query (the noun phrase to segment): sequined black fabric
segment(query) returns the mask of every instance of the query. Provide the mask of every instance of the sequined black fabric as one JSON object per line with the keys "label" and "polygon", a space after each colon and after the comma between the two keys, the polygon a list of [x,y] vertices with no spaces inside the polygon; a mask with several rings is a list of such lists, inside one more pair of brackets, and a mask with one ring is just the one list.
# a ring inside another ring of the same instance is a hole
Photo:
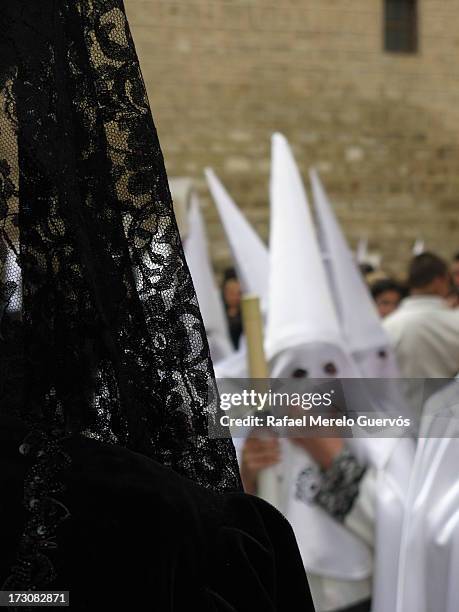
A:
{"label": "sequined black fabric", "polygon": [[[74,436],[62,442],[62,450],[72,460],[62,479],[67,488],[59,498],[72,512],[71,518],[62,522],[56,534],[57,549],[48,548],[46,557],[53,562],[56,578],[49,591],[69,590],[71,612],[139,611],[172,612],[294,612],[313,612],[314,608],[300,554],[291,528],[283,516],[261,499],[237,492],[218,494],[199,486],[149,458],[121,447],[80,436]],[[24,436],[24,428],[13,420],[0,418],[0,491],[10,490],[7,499],[0,497],[0,578],[8,571],[15,553],[15,541],[21,528],[20,501],[26,458],[16,450]]]}
{"label": "sequined black fabric", "polygon": [[19,544],[15,561],[10,574],[2,585],[2,590],[12,590],[42,588],[51,585],[57,576],[53,563],[48,555],[49,551],[54,551],[57,547],[57,529],[70,515],[68,508],[59,498],[63,495],[66,489],[64,482],[71,460],[70,456],[65,452],[62,439],[54,439],[46,433],[32,432],[27,435],[18,448],[20,454],[30,459],[32,463],[25,475],[23,504],[26,517],[25,526]]}
{"label": "sequined black fabric", "polygon": [[34,431],[46,436],[51,449],[60,437],[78,432],[106,443],[115,443],[148,456],[216,492],[239,489],[240,483],[232,442],[208,439],[208,420],[214,417],[218,400],[205,332],[175,221],[163,160],[139,66],[121,0],[3,0],[0,15],[0,415],[20,416]]}

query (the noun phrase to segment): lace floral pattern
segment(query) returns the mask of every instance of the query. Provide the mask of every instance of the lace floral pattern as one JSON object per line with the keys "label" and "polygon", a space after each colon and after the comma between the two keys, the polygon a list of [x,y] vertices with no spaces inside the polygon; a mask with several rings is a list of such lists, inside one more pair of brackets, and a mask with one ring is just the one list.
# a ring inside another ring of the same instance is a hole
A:
{"label": "lace floral pattern", "polygon": [[316,504],[324,510],[333,518],[342,523],[350,511],[359,493],[360,482],[366,471],[366,467],[361,465],[356,458],[347,448],[337,455],[332,464],[326,471],[316,466],[310,466],[301,471],[297,478],[295,492],[295,498],[308,505]]}
{"label": "lace floral pattern", "polygon": [[0,412],[12,412],[27,420],[36,431],[78,432],[142,452],[207,487],[220,491],[238,489],[241,484],[231,441],[208,439],[208,420],[215,418],[218,400],[204,327],[176,225],[162,154],[121,0],[5,0],[0,15]]}
{"label": "lace floral pattern", "polygon": [[316,500],[317,504],[336,520],[343,522],[351,510],[356,499],[359,493],[360,483],[366,471],[366,467],[360,464],[357,459],[348,449],[344,449],[334,460],[330,468],[322,473],[322,478],[320,487],[317,493]]}

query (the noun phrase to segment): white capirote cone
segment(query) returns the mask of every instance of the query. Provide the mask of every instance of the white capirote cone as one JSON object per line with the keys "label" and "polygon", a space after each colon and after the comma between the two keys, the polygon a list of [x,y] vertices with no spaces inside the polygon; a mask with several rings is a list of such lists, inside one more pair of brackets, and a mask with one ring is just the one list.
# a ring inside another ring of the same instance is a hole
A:
{"label": "white capirote cone", "polygon": [[269,359],[285,349],[302,344],[315,342],[341,344],[339,326],[334,305],[330,293],[327,279],[302,179],[287,141],[281,134],[274,134],[272,138],[272,167],[270,191],[271,201],[269,303],[268,312],[266,346]]}
{"label": "white capirote cone", "polygon": [[193,193],[188,214],[188,234],[184,247],[185,255],[193,281],[208,338],[213,360],[218,361],[230,355],[233,351],[229,337],[221,296],[216,285],[211,264],[209,257],[207,237],[197,194]]}
{"label": "white capirote cone", "polygon": [[207,167],[205,174],[210,191],[220,216],[239,278],[243,292],[257,295],[265,307],[268,291],[268,276],[269,258],[267,248],[240,210],[212,169]]}
{"label": "white capirote cone", "polygon": [[189,232],[188,213],[192,197],[195,192],[194,180],[192,178],[183,176],[181,177],[173,177],[169,179],[169,185],[174,205],[174,212],[182,241],[185,241]]}
{"label": "white capirote cone", "polygon": [[361,238],[358,242],[357,248],[356,251],[356,261],[360,264],[366,263],[368,259],[368,240],[365,238]]}
{"label": "white capirote cone", "polygon": [[382,324],[373,300],[362,276],[355,262],[350,249],[339,225],[317,171],[313,169],[310,174],[313,196],[319,231],[320,240],[330,279],[330,283],[334,297],[343,334],[350,352],[354,353],[371,349],[389,346],[389,340]]}
{"label": "white capirote cone", "polygon": [[425,252],[425,243],[423,239],[417,238],[415,242],[412,249],[412,253],[415,257],[416,256],[420,255]]}

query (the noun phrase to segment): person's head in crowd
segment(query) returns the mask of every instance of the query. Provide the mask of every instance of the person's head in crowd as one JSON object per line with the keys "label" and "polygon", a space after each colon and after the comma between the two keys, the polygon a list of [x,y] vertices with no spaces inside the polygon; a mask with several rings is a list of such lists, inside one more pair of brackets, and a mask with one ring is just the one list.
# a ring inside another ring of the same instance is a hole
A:
{"label": "person's head in crowd", "polygon": [[448,304],[453,308],[459,308],[459,251],[453,257],[450,268],[450,272],[452,284],[451,292],[447,299]]}
{"label": "person's head in crowd", "polygon": [[389,278],[385,278],[377,280],[371,284],[370,290],[381,318],[386,317],[397,309],[401,301],[406,295],[406,290],[401,284],[394,280]]}
{"label": "person's head in crowd", "polygon": [[235,269],[231,267],[226,269],[224,272],[222,286],[222,291],[223,299],[226,309],[231,312],[238,312],[240,308],[241,298],[241,288]]}
{"label": "person's head in crowd", "polygon": [[377,281],[383,280],[387,280],[390,276],[385,271],[381,269],[378,269],[366,275],[364,279],[367,285],[370,289]]}
{"label": "person's head in crowd", "polygon": [[373,265],[368,263],[361,263],[360,262],[359,267],[361,273],[364,278],[367,278],[368,275],[374,273],[375,269]]}
{"label": "person's head in crowd", "polygon": [[447,263],[440,257],[430,252],[425,252],[414,257],[410,264],[408,274],[408,284],[411,295],[426,295],[442,297],[446,299],[451,294],[451,279]]}
{"label": "person's head in crowd", "polygon": [[229,333],[234,348],[238,350],[240,338],[243,332],[241,313],[241,295],[242,295],[240,283],[235,270],[233,267],[225,269],[222,284],[222,296],[225,308]]}
{"label": "person's head in crowd", "polygon": [[451,273],[454,286],[459,290],[459,250],[454,256],[452,261],[451,268]]}

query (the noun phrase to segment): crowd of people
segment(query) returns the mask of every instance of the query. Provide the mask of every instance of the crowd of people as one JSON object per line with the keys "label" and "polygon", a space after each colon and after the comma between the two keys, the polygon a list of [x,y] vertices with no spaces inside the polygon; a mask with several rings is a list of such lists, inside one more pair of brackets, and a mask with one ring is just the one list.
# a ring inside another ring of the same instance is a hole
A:
{"label": "crowd of people", "polygon": [[[413,257],[402,280],[396,280],[369,266],[360,267],[396,354],[401,373],[404,378],[432,378],[451,379],[459,373],[459,305],[457,298],[459,291],[459,253],[454,256],[450,265],[434,253],[426,252]],[[279,439],[260,439],[253,437],[246,442],[242,459],[242,473],[248,492],[256,491],[256,476],[263,469],[279,462]],[[225,270],[222,293],[227,312],[233,313],[228,318],[228,327],[232,326],[235,319],[241,322],[239,330],[242,334],[241,299],[242,294],[234,267]],[[226,290],[229,277],[232,283],[231,294]]]}
{"label": "crowd of people", "polygon": [[[420,571],[409,590],[408,585],[406,557],[412,555],[410,524],[417,501],[413,475],[427,450],[419,441],[425,431],[423,417],[430,412],[429,395],[438,403],[438,389],[447,387],[459,372],[459,312],[457,301],[458,257],[449,264],[435,253],[423,252],[413,256],[399,278],[392,278],[369,266],[359,267],[350,252],[317,173],[311,172],[316,221],[309,213],[309,200],[285,138],[273,136],[273,165],[271,181],[271,235],[265,256],[252,232],[232,231],[242,226],[241,214],[227,192],[215,186],[215,176],[210,184],[230,245],[234,234],[239,237],[231,247],[235,267],[225,271],[221,293],[232,338],[237,320],[241,336],[233,354],[215,363],[218,380],[249,377],[240,305],[243,294],[259,293],[263,314],[266,352],[271,378],[330,378],[363,381],[361,392],[354,394],[351,408],[357,412],[368,402],[383,412],[411,415],[415,426],[411,433],[364,440],[325,435],[286,439],[279,432],[256,429],[236,434],[235,442],[245,491],[255,495],[265,496],[263,481],[270,472],[278,486],[276,504],[293,525],[318,612],[388,612],[437,612],[453,608],[433,608],[413,594],[433,587]],[[431,498],[422,518],[425,522],[456,481],[454,475],[444,467],[447,486]],[[436,549],[435,539],[424,544],[423,559]],[[454,392],[450,391],[442,410],[448,415]],[[428,469],[418,475],[418,484],[427,482]],[[378,388],[364,381],[369,379],[383,382]],[[248,266],[258,258],[264,264]],[[437,385],[424,384],[435,378]]]}
{"label": "crowd of people", "polygon": [[[381,319],[385,319],[384,326],[392,339],[403,375],[407,378],[416,377],[450,378],[459,372],[459,342],[456,313],[450,313],[459,307],[459,253],[456,253],[449,264],[435,253],[425,252],[412,258],[405,273],[396,279],[368,264],[359,266]],[[241,305],[242,292],[235,268],[230,266],[223,272],[222,289],[222,297],[227,317],[227,322],[234,348],[238,349],[242,328]],[[431,338],[428,346],[423,346],[417,350],[411,343],[425,336],[424,326],[429,323]],[[438,345],[443,348],[446,356],[442,366],[438,365],[441,360],[438,353],[429,367],[429,357]],[[423,363],[414,363],[417,354]]]}
{"label": "crowd of people", "polygon": [[[419,386],[419,379],[433,378],[451,380],[459,373],[459,314],[457,297],[459,288],[459,256],[455,255],[450,265],[435,253],[425,252],[412,258],[403,280],[396,280],[372,269],[361,270],[391,343],[403,378],[412,380],[415,391]],[[346,503],[345,519],[349,525],[354,521],[355,529],[365,533],[366,542],[374,549],[375,526],[371,524],[376,518],[375,510],[371,508],[375,498],[375,483],[372,471],[356,462],[355,457],[346,452],[343,440],[338,438],[317,440],[303,440],[304,449],[319,463],[325,482],[328,477],[332,483],[329,488],[338,490],[337,482],[345,479],[349,497]],[[267,469],[280,464],[282,460],[282,443],[278,436],[259,436],[255,431],[244,440],[240,450],[240,467],[246,492],[257,494],[257,483],[260,475]],[[371,599],[345,609],[358,611],[371,610]],[[329,610],[327,603],[322,604],[319,596],[316,600],[317,610]],[[410,381],[406,380],[404,390],[408,400],[410,399]],[[235,271],[232,267],[229,273],[233,287],[236,282]],[[345,465],[346,476],[341,475],[340,461]],[[236,306],[233,299],[231,303],[233,321]],[[224,301],[227,294],[224,280],[222,293]],[[409,602],[403,612],[412,609]],[[434,612],[434,608],[424,608],[430,612]],[[232,298],[237,293],[233,289]],[[321,487],[328,488],[323,482]]]}
{"label": "crowd of people", "polygon": [[[376,269],[370,264],[361,264],[359,268],[368,286],[381,318],[383,319],[397,310],[403,300],[410,295],[410,288],[413,281],[412,275],[417,274],[416,270],[406,270],[398,278],[388,275],[382,270]],[[459,304],[459,252],[453,256],[449,267],[447,263],[433,253],[424,253],[414,257],[410,263],[414,266],[423,266],[426,270],[425,275],[433,274],[434,262],[441,262],[440,267],[448,278],[448,292],[446,296],[447,303],[453,308],[457,308]],[[242,292],[235,268],[232,266],[225,269],[222,276],[222,298],[226,309],[231,313],[231,317],[240,318],[240,307]],[[228,324],[230,328],[232,323],[228,315]],[[234,347],[238,348],[238,343],[234,343]]]}

